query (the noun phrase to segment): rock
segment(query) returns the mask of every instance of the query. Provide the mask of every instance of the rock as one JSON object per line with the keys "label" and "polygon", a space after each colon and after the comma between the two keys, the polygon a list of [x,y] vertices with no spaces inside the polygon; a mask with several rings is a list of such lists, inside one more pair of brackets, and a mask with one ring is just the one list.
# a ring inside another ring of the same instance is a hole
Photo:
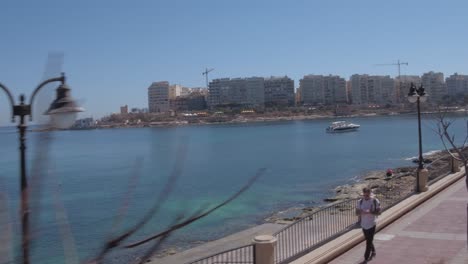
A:
{"label": "rock", "polygon": [[169,255],[173,255],[177,253],[177,251],[175,249],[171,248],[169,249],[165,252]]}

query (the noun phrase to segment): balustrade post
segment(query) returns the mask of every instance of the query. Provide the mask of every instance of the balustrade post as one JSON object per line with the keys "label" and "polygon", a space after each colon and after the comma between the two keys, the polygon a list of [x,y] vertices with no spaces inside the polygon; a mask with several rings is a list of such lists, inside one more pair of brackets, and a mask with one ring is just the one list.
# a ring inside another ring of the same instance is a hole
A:
{"label": "balustrade post", "polygon": [[273,236],[269,235],[258,235],[260,236],[256,236],[253,240],[254,246],[255,255],[254,253],[255,258],[254,263],[257,264],[274,264],[275,253],[277,241],[277,238]]}
{"label": "balustrade post", "polygon": [[455,153],[453,158],[452,156],[450,160],[451,166],[451,171],[452,173],[459,172],[460,170],[460,163],[456,158],[459,156],[456,154]]}

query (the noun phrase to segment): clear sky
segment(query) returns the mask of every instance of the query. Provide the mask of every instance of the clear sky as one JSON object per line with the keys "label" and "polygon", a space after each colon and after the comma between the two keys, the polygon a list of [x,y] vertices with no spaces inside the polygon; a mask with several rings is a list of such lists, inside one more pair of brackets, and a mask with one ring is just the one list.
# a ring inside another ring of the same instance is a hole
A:
{"label": "clear sky", "polygon": [[[9,87],[16,98],[23,92],[29,97],[33,89],[43,78],[48,52],[61,52],[65,55],[63,69],[67,74],[72,93],[88,111],[80,116],[100,117],[119,110],[119,106],[127,104],[131,107],[147,107],[147,87],[154,81],[166,80],[171,83],[191,87],[205,86],[205,77],[201,74],[205,67],[216,69],[210,73],[210,78],[286,75],[294,79],[296,88],[301,77],[307,74],[337,74],[347,79],[356,72],[397,76],[397,66],[374,66],[381,63],[409,62],[409,66],[402,66],[402,74],[421,74],[431,70],[443,72],[447,76],[455,72],[468,75],[468,0],[422,1],[400,0],[387,1],[369,0],[290,0],[286,1],[226,0],[148,0],[128,1],[106,0],[55,1],[47,0],[35,1],[1,0],[0,8],[0,82]],[[0,125],[7,125],[10,108],[4,94],[0,90]]]}

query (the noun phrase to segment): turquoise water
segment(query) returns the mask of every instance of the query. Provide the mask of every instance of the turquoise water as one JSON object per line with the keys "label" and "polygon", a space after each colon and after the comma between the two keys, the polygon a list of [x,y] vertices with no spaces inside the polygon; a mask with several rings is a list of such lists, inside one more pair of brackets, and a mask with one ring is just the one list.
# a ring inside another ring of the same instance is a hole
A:
{"label": "turquoise water", "polygon": [[[38,238],[34,244],[33,259],[36,263],[63,263],[63,242],[60,231],[60,224],[68,222],[80,259],[84,259],[93,255],[110,231],[114,217],[123,201],[129,201],[128,215],[123,224],[135,223],[155,202],[174,166],[182,167],[180,176],[161,212],[137,236],[142,237],[162,229],[170,223],[182,212],[187,217],[201,207],[213,205],[225,199],[241,187],[259,168],[265,168],[266,172],[252,187],[237,200],[206,218],[176,233],[170,238],[169,243],[184,248],[197,241],[205,241],[218,238],[260,223],[272,213],[290,206],[320,204],[323,198],[331,195],[334,186],[348,182],[371,170],[383,170],[387,168],[401,166],[414,166],[407,158],[417,156],[418,146],[416,115],[356,118],[347,119],[361,125],[360,131],[340,134],[326,134],[325,128],[332,119],[268,123],[157,128],[118,129],[50,132],[51,140],[48,148],[37,146],[42,133],[28,133],[28,166],[32,167],[37,153],[49,157],[45,174],[41,176],[41,195],[33,194],[34,229]],[[17,133],[13,128],[1,128],[0,133],[0,191],[6,194],[14,232],[19,235],[20,228],[17,214],[19,181],[18,171],[19,161]],[[423,151],[428,152],[444,148],[434,130],[436,125],[433,117],[425,116],[423,120]],[[464,118],[458,117],[453,129],[460,139],[466,134]],[[67,222],[57,212],[57,208],[64,206],[67,214]],[[132,181],[135,186],[130,200],[125,199]],[[178,156],[180,147],[185,147],[185,158]],[[135,253],[123,251],[125,255]]]}

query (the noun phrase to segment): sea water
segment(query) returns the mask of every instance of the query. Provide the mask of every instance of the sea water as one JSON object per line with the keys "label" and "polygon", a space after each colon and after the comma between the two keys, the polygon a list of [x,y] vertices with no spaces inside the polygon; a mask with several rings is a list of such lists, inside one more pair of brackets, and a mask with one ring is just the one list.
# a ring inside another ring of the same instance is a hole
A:
{"label": "sea water", "polygon": [[[259,170],[264,169],[264,173],[251,187],[237,199],[214,213],[172,235],[167,241],[168,245],[183,249],[200,242],[216,239],[261,223],[271,214],[289,207],[319,205],[325,197],[332,196],[334,186],[347,183],[371,170],[383,170],[400,166],[416,166],[408,159],[418,155],[417,119],[415,114],[343,119],[362,125],[358,132],[331,134],[324,132],[329,123],[339,119],[326,119],[264,123],[187,126],[160,128],[133,128],[61,131],[49,133],[27,132],[28,177],[31,187],[31,225],[34,241],[32,245],[33,263],[64,263],[64,257],[83,260],[95,256],[107,237],[136,223],[157,204],[161,205],[159,211],[131,241],[135,241],[165,229],[179,217],[188,217],[201,209],[208,209],[227,198],[245,185]],[[7,221],[0,219],[0,223],[9,222],[13,236],[10,253],[15,257],[18,253],[21,227],[19,217],[19,162],[18,135],[14,128],[1,128],[0,133],[0,190],[8,205]],[[424,115],[422,122],[423,152],[444,149],[436,132],[436,120],[431,116]],[[453,117],[455,122],[451,131],[461,140],[466,136],[466,123],[462,117]],[[120,251],[120,255],[127,255],[126,251]],[[175,175],[176,181],[169,181]]]}

